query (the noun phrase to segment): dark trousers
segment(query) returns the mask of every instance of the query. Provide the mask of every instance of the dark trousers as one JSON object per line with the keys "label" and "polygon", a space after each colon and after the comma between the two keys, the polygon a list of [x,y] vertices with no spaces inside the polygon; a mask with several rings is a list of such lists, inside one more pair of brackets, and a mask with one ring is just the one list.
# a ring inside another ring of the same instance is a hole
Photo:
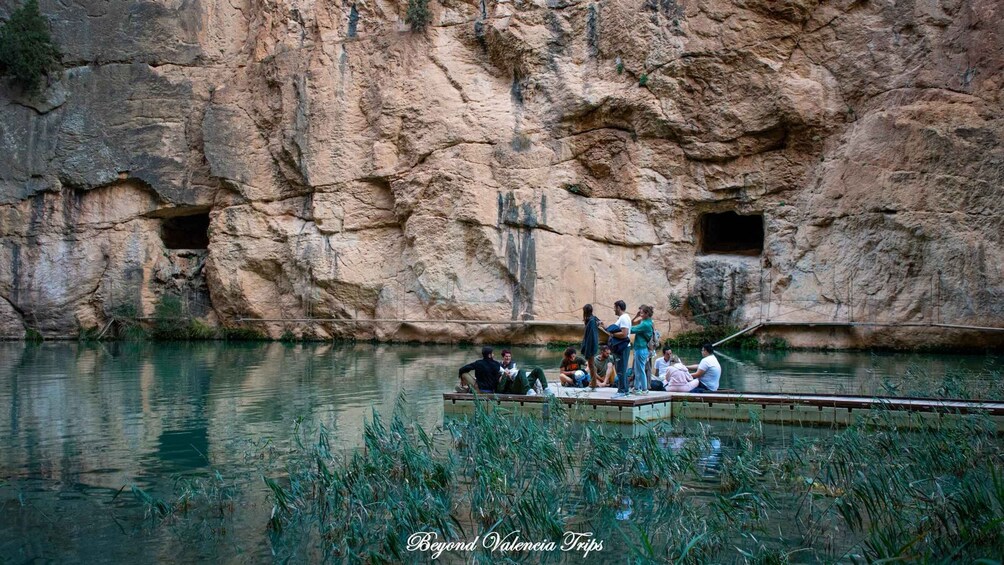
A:
{"label": "dark trousers", "polygon": [[707,393],[716,392],[709,389],[702,383],[704,382],[700,382],[693,390],[690,391],[693,393]]}
{"label": "dark trousers", "polygon": [[628,393],[627,372],[630,350],[626,348],[620,355],[615,355],[616,381],[616,385],[619,393]]}
{"label": "dark trousers", "polygon": [[544,372],[541,368],[535,367],[531,371],[528,377],[524,370],[519,370],[515,378],[501,377],[497,392],[503,394],[516,394],[525,395],[538,381],[545,390],[548,386]]}

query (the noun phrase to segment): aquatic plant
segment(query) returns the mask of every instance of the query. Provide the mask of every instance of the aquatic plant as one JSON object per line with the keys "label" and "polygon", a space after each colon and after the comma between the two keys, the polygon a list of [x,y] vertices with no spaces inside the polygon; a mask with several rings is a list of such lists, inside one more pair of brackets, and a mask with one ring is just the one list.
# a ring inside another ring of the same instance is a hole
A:
{"label": "aquatic plant", "polygon": [[[760,421],[738,422],[716,433],[700,422],[682,420],[657,424],[630,438],[610,426],[572,424],[569,408],[552,398],[541,411],[512,409],[487,401],[477,402],[471,416],[449,420],[430,433],[418,426],[402,398],[388,421],[375,411],[365,424],[362,447],[342,454],[331,449],[331,432],[323,426],[314,429],[297,419],[288,450],[267,441],[253,445],[247,460],[261,463],[261,482],[270,502],[260,522],[267,525],[269,546],[278,561],[351,562],[399,562],[424,558],[405,550],[410,533],[434,532],[440,541],[466,541],[494,533],[518,532],[523,540],[560,540],[565,531],[592,531],[606,541],[605,550],[638,561],[654,563],[788,563],[798,553],[797,561],[972,561],[1004,554],[1004,448],[993,421],[981,415],[954,415],[937,420],[916,419],[903,427],[903,414],[878,409],[841,432],[810,437],[797,433],[780,448],[769,441]],[[153,524],[205,523],[208,515],[222,524],[240,510],[236,483],[209,476],[195,483],[180,481],[176,498],[165,501],[135,490]],[[480,546],[457,556],[475,562],[496,562],[500,556]],[[540,553],[516,552],[504,556],[513,560],[542,560]]]}
{"label": "aquatic plant", "polygon": [[32,343],[39,343],[44,341],[44,337],[41,332],[37,329],[29,326],[25,330],[25,341]]}

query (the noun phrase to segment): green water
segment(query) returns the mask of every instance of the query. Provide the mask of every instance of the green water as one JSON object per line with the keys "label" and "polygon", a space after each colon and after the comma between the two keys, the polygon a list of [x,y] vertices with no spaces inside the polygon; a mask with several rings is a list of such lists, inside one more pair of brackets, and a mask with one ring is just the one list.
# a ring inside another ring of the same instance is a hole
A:
{"label": "green water", "polygon": [[[20,344],[0,342],[0,563],[197,561],[237,563],[271,561],[272,551],[264,531],[271,505],[266,503],[260,475],[264,450],[279,461],[297,422],[327,425],[337,450],[360,446],[363,422],[374,411],[389,416],[398,397],[406,399],[417,422],[430,431],[442,423],[441,394],[456,385],[456,368],[478,356],[475,347],[380,345],[185,343]],[[720,357],[723,367],[722,387],[744,390],[868,394],[907,394],[938,390],[947,374],[954,376],[952,391],[979,391],[998,380],[1004,361],[1001,355],[974,356],[797,352],[776,353],[726,352]],[[167,499],[185,478],[213,479],[222,488],[239,487],[234,517],[218,530],[204,524],[190,532],[183,523],[159,524],[144,518],[145,507],[130,491],[132,485]],[[560,350],[518,349],[514,358],[523,366],[541,365],[553,376],[560,359]],[[680,351],[686,363],[697,363],[696,351]],[[780,442],[790,441],[790,430],[776,433]]]}

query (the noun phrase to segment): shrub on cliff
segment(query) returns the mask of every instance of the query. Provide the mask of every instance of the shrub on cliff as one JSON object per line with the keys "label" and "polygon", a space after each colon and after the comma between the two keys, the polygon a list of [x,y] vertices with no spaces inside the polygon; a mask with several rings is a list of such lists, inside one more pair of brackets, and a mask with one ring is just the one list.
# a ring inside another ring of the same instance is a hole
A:
{"label": "shrub on cliff", "polygon": [[0,75],[6,76],[11,83],[30,94],[36,93],[41,89],[43,76],[57,67],[61,57],[59,50],[52,41],[45,18],[40,13],[37,0],[27,0],[23,6],[11,13],[9,20],[0,27]]}
{"label": "shrub on cliff", "polygon": [[431,22],[431,13],[428,8],[428,4],[429,0],[409,0],[406,16],[406,21],[411,27],[412,31],[422,31]]}

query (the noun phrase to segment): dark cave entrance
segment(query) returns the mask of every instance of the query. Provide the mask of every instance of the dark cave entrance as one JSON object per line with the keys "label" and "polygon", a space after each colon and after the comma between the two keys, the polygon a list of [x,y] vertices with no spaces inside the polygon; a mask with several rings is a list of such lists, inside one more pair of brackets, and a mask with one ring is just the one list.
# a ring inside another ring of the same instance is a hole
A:
{"label": "dark cave entrance", "polygon": [[762,214],[741,215],[732,211],[716,213],[706,213],[701,215],[699,223],[699,235],[701,254],[728,254],[749,255],[753,256],[762,254],[764,242],[764,222]]}
{"label": "dark cave entrance", "polygon": [[207,249],[209,242],[208,230],[209,226],[209,213],[199,213],[189,215],[169,217],[162,220],[161,229],[161,237],[166,249]]}

